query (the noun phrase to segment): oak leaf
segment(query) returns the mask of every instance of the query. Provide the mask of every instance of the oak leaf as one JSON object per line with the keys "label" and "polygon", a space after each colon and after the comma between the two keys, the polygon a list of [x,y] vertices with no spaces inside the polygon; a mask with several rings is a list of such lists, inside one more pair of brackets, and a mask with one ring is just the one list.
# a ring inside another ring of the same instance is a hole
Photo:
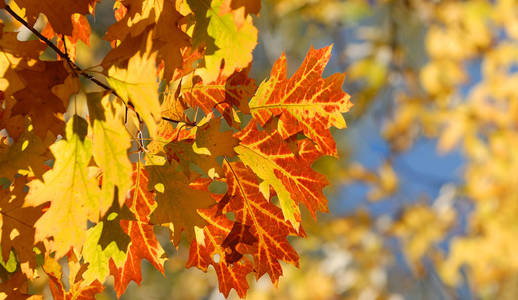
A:
{"label": "oak leaf", "polygon": [[[8,53],[16,57],[26,59],[37,59],[41,53],[45,50],[46,46],[45,44],[39,41],[35,40],[23,41],[19,41],[17,37],[18,33],[16,32],[3,32],[0,38],[0,48],[2,52]],[[7,61],[2,61],[2,66],[11,64],[13,60],[7,59]]]}
{"label": "oak leaf", "polygon": [[[34,133],[44,140],[49,130],[56,135],[63,133],[64,123],[60,114],[64,113],[68,104],[68,98],[62,99],[53,92],[53,88],[63,84],[69,75],[61,61],[39,61],[27,68],[19,67],[15,70],[16,74],[23,85],[21,89],[16,91],[12,95],[17,101],[12,110],[13,115],[30,116],[34,127]],[[41,76],[42,72],[47,75]]]}
{"label": "oak leaf", "polygon": [[202,125],[198,124],[196,131],[195,147],[197,153],[205,153],[213,157],[224,156],[235,156],[235,153],[233,149],[238,143],[237,139],[233,137],[233,131],[229,130],[221,131],[221,119],[217,118],[214,118]]}
{"label": "oak leaf", "polygon": [[144,51],[147,46],[152,46],[152,51],[157,52],[156,61],[157,64],[163,62],[164,70],[163,80],[167,81],[171,81],[175,68],[182,66],[182,58],[181,49],[190,45],[188,35],[181,31],[179,27],[179,21],[183,16],[174,8],[174,3],[170,1],[158,0],[132,1],[129,0],[116,2],[118,22],[113,25],[109,28],[105,38],[112,41],[121,41],[119,45],[107,54],[102,63],[104,68],[127,61],[130,57],[134,56],[139,51]]}
{"label": "oak leaf", "polygon": [[191,176],[191,168],[193,164],[204,171],[203,175],[209,175],[210,178],[222,173],[217,158],[223,156],[236,156],[233,147],[238,144],[237,139],[233,137],[233,131],[229,130],[221,131],[221,119],[217,118],[209,118],[208,121],[205,119],[198,123],[197,127],[193,128],[191,131],[194,135],[195,139],[168,143],[164,148],[168,160],[177,162],[182,168],[186,176]]}
{"label": "oak leaf", "polygon": [[109,264],[111,259],[115,261],[120,265],[126,258],[126,252],[127,244],[125,248],[119,247],[114,240],[103,249],[99,243],[102,233],[104,232],[105,222],[100,222],[87,230],[87,236],[82,252],[83,259],[85,263],[88,263],[88,267],[82,276],[86,284],[96,281],[104,282],[106,278],[110,273]]}
{"label": "oak leaf", "polygon": [[0,145],[0,174],[4,177],[10,180],[14,179],[15,175],[19,173],[31,173],[39,178],[40,178],[46,170],[45,161],[49,159],[48,147],[53,143],[53,137],[49,133],[44,140],[43,140],[34,134],[33,130],[28,131],[33,126],[29,124],[27,127],[25,132],[19,136],[17,141],[10,145],[5,144],[6,138],[1,138],[2,142]]}
{"label": "oak leaf", "polygon": [[30,295],[28,291],[28,278],[20,271],[18,271],[13,274],[7,280],[0,283],[0,297],[5,300],[19,300],[23,299],[34,300],[42,300],[43,298],[42,296]]}

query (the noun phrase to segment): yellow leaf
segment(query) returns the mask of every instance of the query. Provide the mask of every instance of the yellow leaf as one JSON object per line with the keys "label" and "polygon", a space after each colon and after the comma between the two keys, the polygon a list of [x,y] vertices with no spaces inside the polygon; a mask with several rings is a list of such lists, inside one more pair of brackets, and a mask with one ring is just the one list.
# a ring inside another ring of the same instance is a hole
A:
{"label": "yellow leaf", "polygon": [[35,206],[50,201],[50,207],[40,219],[35,224],[36,230],[35,239],[41,240],[52,237],[51,251],[55,251],[55,259],[63,256],[72,248],[80,250],[86,237],[87,219],[96,222],[104,212],[100,207],[109,207],[110,203],[104,204],[99,201],[100,192],[96,181],[88,165],[92,156],[92,143],[87,137],[87,122],[76,115],[67,122],[66,133],[67,140],[61,139],[50,147],[55,159],[54,167],[43,175],[43,181],[36,180],[29,183],[30,188],[26,204]]}
{"label": "yellow leaf", "polygon": [[147,125],[149,133],[152,138],[156,137],[157,124],[161,117],[161,112],[158,94],[159,83],[157,77],[157,69],[155,64],[157,52],[151,52],[151,34],[149,34],[146,44],[147,48],[144,54],[137,53],[129,59],[127,67],[117,66],[112,66],[108,71],[108,82],[124,101],[128,106],[130,101],[136,111]]}
{"label": "yellow leaf", "polygon": [[93,155],[96,163],[103,170],[102,187],[102,198],[104,203],[110,203],[113,201],[115,185],[117,187],[119,204],[122,205],[131,186],[132,167],[128,157],[127,151],[131,146],[130,137],[124,126],[123,121],[116,118],[113,108],[116,108],[109,101],[108,97],[101,98],[100,94],[88,94],[88,104],[93,132]]}

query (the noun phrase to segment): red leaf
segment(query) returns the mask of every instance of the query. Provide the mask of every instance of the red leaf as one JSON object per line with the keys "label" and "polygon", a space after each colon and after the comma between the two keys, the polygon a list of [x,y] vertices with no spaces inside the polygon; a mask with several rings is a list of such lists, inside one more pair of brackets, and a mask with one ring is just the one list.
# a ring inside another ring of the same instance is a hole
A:
{"label": "red leaf", "polygon": [[216,216],[219,208],[215,206],[209,209],[202,209],[198,210],[200,214],[209,224],[203,231],[203,236],[197,235],[191,244],[189,258],[186,267],[190,267],[195,266],[206,272],[209,265],[213,266],[218,277],[219,286],[219,290],[227,297],[231,289],[234,288],[240,297],[244,298],[249,287],[246,277],[247,274],[253,271],[252,263],[244,257],[238,261],[232,263],[227,260],[227,250],[222,245],[224,241],[230,232],[234,222],[228,220],[224,215]]}
{"label": "red leaf", "polygon": [[323,187],[327,185],[327,180],[323,175],[314,171],[308,161],[295,155],[276,130],[270,133],[258,130],[256,123],[253,119],[247,127],[235,135],[240,141],[240,145],[234,148],[239,155],[240,159],[248,166],[268,185],[272,186],[279,197],[279,201],[285,218],[290,221],[298,230],[298,225],[300,221],[299,203],[303,203],[315,218],[317,209],[327,213],[327,200],[322,191]]}
{"label": "red leaf", "polygon": [[156,205],[153,193],[147,190],[148,182],[148,175],[144,168],[141,167],[140,163],[137,163],[133,176],[134,180],[134,185],[131,190],[130,198],[126,200],[126,204],[135,215],[136,221],[121,220],[121,228],[130,236],[131,242],[129,245],[126,259],[121,267],[117,267],[114,262],[110,259],[110,272],[114,277],[114,288],[119,298],[132,280],[140,284],[142,279],[141,268],[141,260],[146,259],[158,270],[164,274],[164,269],[163,264],[166,259],[162,258],[164,251],[157,240],[153,231],[153,226],[148,224],[149,217]]}
{"label": "red leaf", "polygon": [[345,128],[346,124],[341,113],[348,111],[352,105],[349,100],[350,96],[342,90],[344,74],[336,73],[325,79],[321,75],[331,55],[331,46],[316,50],[311,48],[301,66],[291,78],[287,78],[286,58],[284,54],[277,60],[272,69],[270,79],[261,83],[254,97],[249,103],[252,114],[263,126],[274,116],[279,116],[278,130],[281,136],[285,139],[298,133],[302,132],[316,143],[318,148],[322,153],[337,156],[336,146],[329,130],[330,127]]}
{"label": "red leaf", "polygon": [[[238,162],[224,163],[224,168],[228,185],[228,194],[231,196],[227,211],[233,211],[235,215],[236,221],[249,229],[253,238],[258,242],[248,249],[247,253],[251,253],[254,258],[254,268],[258,279],[267,272],[272,280],[275,284],[282,274],[282,270],[279,259],[298,266],[299,256],[286,239],[288,235],[294,235],[296,233],[292,226],[284,219],[281,209],[265,199],[258,189],[257,178],[253,172],[242,163]],[[226,240],[231,240],[238,237],[233,236],[234,228]],[[245,240],[241,240],[242,243],[252,245]]]}
{"label": "red leaf", "polygon": [[252,96],[256,88],[255,82],[248,77],[249,67],[239,72],[236,72],[229,77],[220,75],[216,81],[206,84],[200,81],[191,88],[186,90],[182,94],[186,103],[192,107],[200,107],[206,115],[211,113],[214,108],[221,113],[229,124],[233,124],[233,119],[232,106],[240,107],[241,112],[248,113],[248,101]]}

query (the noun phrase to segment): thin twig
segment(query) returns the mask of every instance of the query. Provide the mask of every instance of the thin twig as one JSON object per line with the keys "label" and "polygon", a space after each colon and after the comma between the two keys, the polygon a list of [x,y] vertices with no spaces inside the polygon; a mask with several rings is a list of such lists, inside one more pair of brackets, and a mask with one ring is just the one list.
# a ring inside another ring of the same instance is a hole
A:
{"label": "thin twig", "polygon": [[[61,38],[63,43],[64,52],[67,57],[69,57],[68,51],[67,50],[67,46],[65,36],[64,34],[61,34]],[[77,73],[74,67],[71,63],[71,59],[70,58],[67,62],[69,66],[72,70],[77,77]]]}
{"label": "thin twig", "polygon": [[170,118],[164,117],[161,118],[166,121],[179,123],[182,122],[189,126],[196,126],[196,123],[194,122],[192,122],[178,121]]}
{"label": "thin twig", "polygon": [[[122,98],[116,91],[93,76],[85,72],[77,65],[71,60],[67,53],[65,53],[59,49],[56,45],[44,36],[33,27],[27,23],[24,19],[11,9],[9,5],[5,5],[5,10],[14,18],[28,29],[53,50],[57,53],[57,55],[64,59],[73,70],[94,83],[105,90],[111,93],[115,96],[123,100]],[[175,123],[179,123],[183,122],[183,121],[162,117],[162,121],[163,120]],[[126,103],[124,100],[123,103],[128,106],[135,112],[134,104],[129,101]],[[138,119],[141,119],[136,111]]]}
{"label": "thin twig", "polygon": [[6,217],[10,218],[23,225],[29,228],[34,228],[33,225],[31,225],[22,220],[8,214],[9,211],[4,212],[0,211],[0,214]]}
{"label": "thin twig", "polygon": [[28,29],[53,50],[63,59],[84,77],[92,81],[104,89],[112,93],[120,98],[120,96],[112,89],[108,86],[101,82],[97,80],[92,76],[86,73],[84,73],[82,69],[73,62],[71,60],[67,54],[62,52],[56,45],[44,36],[33,27],[29,25],[26,21],[12,10],[9,5],[5,5],[5,10],[14,18]]}

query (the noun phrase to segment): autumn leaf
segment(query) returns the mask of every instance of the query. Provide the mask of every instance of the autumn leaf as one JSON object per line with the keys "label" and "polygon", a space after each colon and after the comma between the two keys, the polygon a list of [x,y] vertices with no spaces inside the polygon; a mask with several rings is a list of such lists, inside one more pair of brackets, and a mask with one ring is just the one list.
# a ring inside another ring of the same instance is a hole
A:
{"label": "autumn leaf", "polygon": [[325,79],[321,75],[330,57],[332,46],[316,50],[311,48],[302,64],[292,77],[288,80],[287,75],[286,56],[282,55],[274,65],[269,79],[262,82],[249,104],[251,113],[263,126],[274,116],[279,116],[278,133],[285,139],[298,133],[302,132],[316,143],[319,150],[323,153],[329,155],[337,155],[335,143],[328,129],[333,126],[342,129],[347,126],[341,113],[347,112],[352,105],[349,100],[350,96],[342,91],[342,86],[344,74],[336,73]]}
{"label": "autumn leaf", "polygon": [[181,94],[185,102],[192,107],[199,107],[207,115],[215,109],[224,116],[227,123],[232,124],[235,117],[235,112],[233,106],[238,107],[241,112],[248,113],[248,101],[253,95],[256,89],[255,82],[248,77],[249,68],[234,73],[230,76],[223,76],[221,73],[215,81],[207,83],[201,81],[191,86],[183,84]]}
{"label": "autumn leaf", "polygon": [[176,68],[182,65],[182,56],[180,50],[185,47],[190,46],[189,37],[178,28],[179,26],[180,18],[183,17],[175,8],[173,2],[168,1],[164,1],[163,9],[156,23],[156,30],[154,33],[154,47],[158,52],[158,60],[162,61],[164,66],[164,72],[163,79],[166,81],[170,81]]}
{"label": "autumn leaf", "polygon": [[[71,17],[73,27],[72,34],[68,36],[59,37],[57,42],[57,46],[62,52],[66,53],[71,60],[75,62],[76,54],[77,44],[79,40],[80,40],[87,45],[90,45],[90,40],[91,30],[90,25],[87,19],[84,15],[78,14],[74,14]],[[49,39],[52,39],[58,35],[53,29],[51,24],[49,22],[42,31],[42,35]]]}
{"label": "autumn leaf", "polygon": [[214,169],[218,167],[218,164],[215,158],[211,156],[205,151],[196,149],[195,141],[191,140],[184,141],[172,142],[168,144],[164,147],[167,159],[170,161],[176,162],[181,168],[185,175],[185,176],[190,177],[195,176],[196,172],[191,169],[191,165],[195,165],[199,167],[206,173],[208,173],[210,169]]}
{"label": "autumn leaf", "polygon": [[0,144],[0,173],[2,176],[11,180],[19,173],[23,173],[27,174],[31,173],[40,178],[46,170],[44,162],[50,158],[48,151],[48,147],[53,143],[53,138],[49,133],[44,141],[35,135],[32,129],[32,125],[28,125],[25,132],[21,134],[21,135],[16,142],[10,145],[6,145],[5,143]]}
{"label": "autumn leaf", "polygon": [[[1,52],[7,53],[17,58],[26,60],[31,59],[37,59],[40,54],[45,50],[46,46],[41,42],[36,40],[22,41],[18,40],[16,32],[2,32],[2,34],[0,37],[0,48]],[[13,62],[15,62],[8,57],[2,57],[2,68],[9,66],[14,68]]]}
{"label": "autumn leaf", "polygon": [[[225,76],[231,75],[234,71],[246,68],[252,59],[251,53],[257,43],[257,29],[253,26],[251,16],[244,17],[244,11],[235,15],[230,11],[224,10],[225,0],[221,0],[211,1],[203,0],[193,5],[202,7],[201,9],[191,8],[195,11],[197,10],[201,13],[206,12],[206,15],[195,15],[200,19],[208,19],[206,31],[207,35],[213,40],[214,49],[207,49],[205,57],[205,67],[198,72],[206,84],[217,79],[222,61],[224,61],[224,65],[221,74]],[[236,24],[236,19],[241,23],[243,24]],[[207,44],[211,46],[210,40]]]}
{"label": "autumn leaf", "polygon": [[[249,250],[254,259],[254,268],[257,280],[267,272],[271,279],[274,285],[282,274],[282,268],[279,262],[281,260],[298,266],[299,255],[286,239],[288,235],[295,235],[296,233],[293,227],[285,221],[281,210],[261,195],[255,174],[248,168],[239,162],[226,162],[224,165],[230,198],[228,206],[225,210],[234,212],[236,220],[241,224],[249,226],[251,234],[256,240],[257,244],[248,245]],[[233,239],[233,231],[227,236],[226,241]],[[237,241],[241,242],[240,237]]]}
{"label": "autumn leaf", "polygon": [[312,215],[316,216],[316,209],[327,213],[327,200],[321,190],[327,183],[325,177],[311,169],[310,165],[293,153],[277,131],[270,133],[257,130],[257,123],[252,120],[243,130],[235,135],[240,141],[239,145],[234,148],[242,162],[253,170],[256,175],[264,181],[259,186],[262,193],[268,198],[270,185],[274,189],[278,197],[285,218],[298,230],[300,226],[301,217],[298,203],[303,203],[309,210]]}
{"label": "autumn leaf", "polygon": [[22,8],[26,8],[26,13],[29,24],[33,25],[36,21],[40,13],[45,14],[52,25],[58,32],[71,36],[73,31],[73,27],[71,15],[75,13],[84,14],[89,14],[89,8],[90,0],[66,1],[57,0],[43,1],[17,0],[15,2]]}
{"label": "autumn leaf", "polygon": [[6,300],[18,300],[23,299],[36,300],[40,300],[43,298],[40,296],[36,296],[29,294],[28,289],[28,281],[26,276],[21,271],[17,271],[6,281],[0,282],[0,297]]}
{"label": "autumn leaf", "polygon": [[222,173],[220,164],[216,158],[223,156],[235,156],[234,148],[238,143],[237,139],[233,137],[233,130],[221,131],[221,119],[215,118],[209,118],[209,119],[199,123],[198,126],[191,130],[195,138],[194,140],[190,140],[171,142],[164,147],[168,160],[177,162],[181,167],[186,176],[191,176],[191,164],[195,165],[205,172],[201,175],[209,175],[210,178]]}
{"label": "autumn leaf", "polygon": [[110,273],[110,261],[114,262],[119,266],[123,264],[127,257],[127,252],[131,239],[121,226],[121,222],[133,218],[132,214],[126,206],[120,207],[115,198],[113,204],[103,218],[94,226],[90,227],[87,231],[87,237],[81,254],[86,267],[82,275],[84,285],[96,281],[104,282],[106,278]]}
{"label": "autumn leaf", "polygon": [[96,295],[104,290],[104,286],[97,280],[91,283],[85,283],[82,279],[82,269],[78,268],[79,266],[78,262],[72,258],[69,257],[68,262],[69,270],[69,280],[68,284],[69,288],[65,290],[65,286],[62,280],[62,272],[60,264],[54,258],[47,257],[43,266],[43,269],[49,278],[49,285],[52,296],[56,300],[85,300],[94,299]]}
{"label": "autumn leaf", "polygon": [[66,134],[66,140],[62,139],[49,147],[55,158],[54,167],[43,175],[43,181],[35,180],[29,183],[30,190],[25,204],[36,206],[50,201],[50,207],[35,224],[37,241],[52,237],[54,241],[50,249],[55,252],[56,258],[60,258],[73,248],[79,251],[85,241],[87,220],[96,221],[110,206],[111,202],[99,202],[100,191],[88,165],[92,155],[92,143],[87,136],[87,122],[75,114],[67,123]]}
{"label": "autumn leaf", "polygon": [[150,166],[146,168],[150,174],[149,189],[157,191],[157,207],[152,214],[150,219],[151,223],[156,224],[173,223],[174,229],[173,241],[176,246],[180,241],[182,232],[185,231],[187,240],[190,241],[194,234],[194,226],[202,227],[205,223],[197,210],[209,207],[214,201],[204,186],[203,180],[197,182],[189,178],[180,170],[178,165],[174,161],[161,166]]}
{"label": "autumn leaf", "polygon": [[[30,117],[34,128],[34,133],[44,140],[49,130],[56,135],[63,133],[64,123],[60,115],[64,113],[68,104],[68,97],[76,91],[70,90],[68,96],[63,100],[54,93],[54,89],[65,82],[68,74],[62,62],[55,61],[51,62],[39,61],[29,69],[26,69],[21,66],[15,70],[17,77],[21,81],[23,88],[10,93],[17,100],[16,104],[12,107],[12,115],[21,115]],[[43,72],[48,76],[39,76]]]}
{"label": "autumn leaf", "polygon": [[237,139],[234,138],[232,130],[221,131],[221,119],[217,118],[213,118],[205,124],[199,125],[196,129],[195,152],[207,154],[213,157],[224,156],[234,156],[235,154],[233,149],[238,143]]}
{"label": "autumn leaf", "polygon": [[116,115],[117,109],[122,110],[123,108],[115,104],[110,102],[108,96],[103,97],[99,94],[88,94],[88,105],[90,116],[90,121],[93,131],[92,149],[94,158],[96,163],[103,172],[102,183],[102,197],[103,201],[113,201],[114,196],[117,196],[118,201],[122,205],[131,186],[131,181],[132,167],[127,154],[128,150],[131,146],[130,137],[123,123],[123,120],[117,119]]}
{"label": "autumn leaf", "polygon": [[145,51],[146,47],[152,47],[151,52],[157,52],[156,60],[156,64],[163,63],[164,70],[163,79],[167,81],[171,81],[175,68],[182,66],[182,60],[181,49],[190,45],[189,40],[189,36],[179,29],[179,22],[182,16],[176,9],[173,2],[161,0],[146,0],[144,1],[117,1],[116,5],[118,8],[116,12],[120,18],[117,23],[113,24],[108,30],[105,39],[113,41],[120,41],[119,45],[108,53],[101,64],[105,68],[118,64],[126,62],[129,58],[134,56],[140,51]]}
{"label": "autumn leaf", "polygon": [[149,187],[149,176],[148,172],[144,167],[140,161],[134,164],[134,168],[132,174],[133,183],[130,196],[126,200],[126,205],[135,216],[135,218],[141,222],[148,222],[152,213],[156,207],[155,195]]}
{"label": "autumn leaf", "polygon": [[131,190],[130,196],[126,201],[126,206],[134,213],[136,220],[121,220],[120,224],[125,232],[129,235],[131,242],[129,245],[126,258],[122,264],[118,264],[114,259],[110,260],[109,265],[111,273],[114,277],[114,287],[119,298],[124,292],[130,282],[135,281],[139,285],[142,279],[141,268],[141,260],[145,258],[160,272],[164,273],[164,251],[158,242],[153,231],[153,226],[149,224],[149,218],[156,205],[154,194],[148,189],[149,178],[146,169],[142,166],[140,162],[137,162],[133,174],[134,183]]}
{"label": "autumn leaf", "polygon": [[157,124],[160,119],[160,105],[158,97],[158,88],[157,71],[155,61],[157,53],[151,50],[150,35],[148,35],[148,47],[142,55],[139,52],[129,59],[127,67],[112,66],[108,71],[108,75],[107,79],[110,84],[127,105],[133,105],[136,111],[147,125],[151,137],[156,137]]}
{"label": "autumn leaf", "polygon": [[[26,188],[27,177],[23,176],[19,176],[14,179],[13,183],[9,188],[0,190],[1,242],[1,255],[5,262],[8,260],[11,249],[15,251],[17,259],[20,264],[27,264],[30,269],[35,269],[37,265],[33,249],[35,243],[34,236],[35,232],[34,223],[42,216],[42,205],[36,207],[32,206],[24,206],[26,194],[25,188]],[[23,266],[22,271],[28,272]]]}
{"label": "autumn leaf", "polygon": [[245,276],[253,270],[252,262],[245,258],[233,263],[226,261],[226,252],[225,248],[221,246],[226,237],[230,233],[232,226],[232,222],[223,216],[214,217],[219,207],[215,206],[209,209],[200,210],[200,214],[210,224],[202,230],[197,230],[196,238],[192,241],[189,254],[189,258],[186,266],[189,267],[195,266],[206,272],[209,265],[213,266],[218,277],[219,289],[227,298],[231,289],[235,289],[240,297],[244,299],[249,286]]}
{"label": "autumn leaf", "polygon": [[122,227],[127,233],[131,239],[126,258],[121,267],[117,267],[117,264],[114,259],[109,262],[111,274],[114,275],[114,287],[119,297],[126,289],[130,281],[136,281],[139,285],[142,279],[141,268],[141,260],[145,258],[160,272],[164,273],[163,264],[166,258],[163,258],[164,252],[156,238],[153,230],[153,226],[140,221],[128,221],[124,220],[120,222]]}
{"label": "autumn leaf", "polygon": [[88,267],[82,276],[86,284],[96,281],[104,282],[105,278],[110,274],[109,264],[110,260],[114,260],[120,265],[126,260],[126,248],[119,248],[116,242],[113,241],[104,248],[99,244],[99,240],[103,232],[104,222],[100,222],[87,230],[87,237],[82,251],[82,255],[85,263],[88,263]]}

